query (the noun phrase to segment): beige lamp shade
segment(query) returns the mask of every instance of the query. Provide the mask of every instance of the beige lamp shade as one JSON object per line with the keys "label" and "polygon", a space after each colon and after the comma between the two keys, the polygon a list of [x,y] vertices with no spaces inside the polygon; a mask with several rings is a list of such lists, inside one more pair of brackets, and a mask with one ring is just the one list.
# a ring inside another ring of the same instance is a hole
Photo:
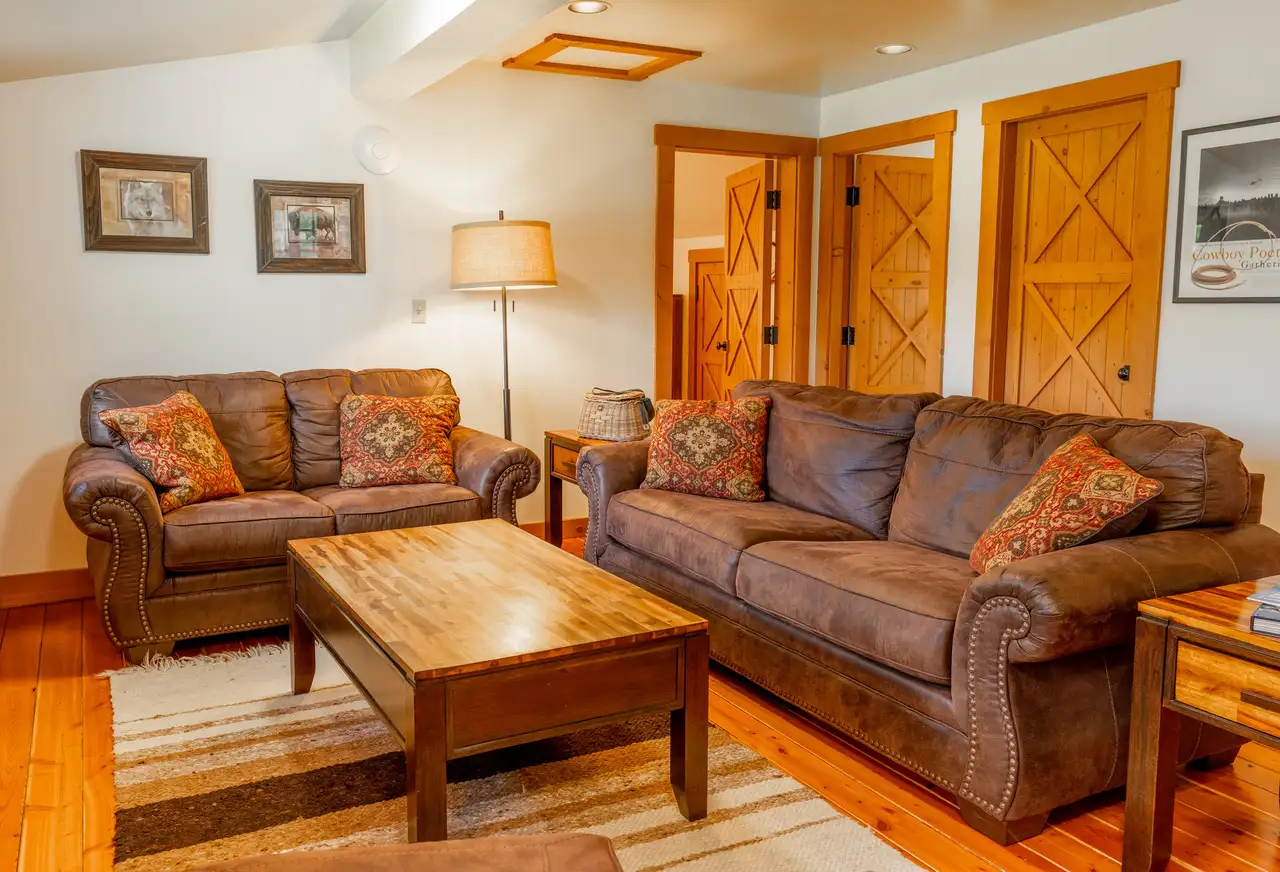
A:
{"label": "beige lamp shade", "polygon": [[511,221],[499,220],[454,225],[452,233],[452,255],[451,288],[455,290],[485,290],[557,287],[549,223],[540,221]]}

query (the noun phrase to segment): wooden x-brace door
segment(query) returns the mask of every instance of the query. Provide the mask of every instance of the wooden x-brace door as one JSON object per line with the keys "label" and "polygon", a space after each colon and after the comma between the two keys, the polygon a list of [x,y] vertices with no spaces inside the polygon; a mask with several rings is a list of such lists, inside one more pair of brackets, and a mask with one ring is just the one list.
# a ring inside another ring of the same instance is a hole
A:
{"label": "wooden x-brace door", "polygon": [[[1159,314],[1158,268],[1141,273],[1139,266],[1162,241],[1150,239],[1163,229],[1163,215],[1145,215],[1137,208],[1151,151],[1145,148],[1146,101],[1137,101],[1022,122],[1018,127],[1011,251],[1005,396],[1010,401],[1054,411],[1150,418],[1156,356],[1154,340]],[[1143,222],[1153,227],[1144,238]]]}
{"label": "wooden x-brace door", "polygon": [[933,229],[933,159],[864,154],[857,158],[857,181],[860,198],[855,214],[855,249],[853,293],[855,340],[849,360],[849,386],[868,393],[897,393],[935,390],[941,380],[943,299],[930,282]]}
{"label": "wooden x-brace door", "polygon": [[766,160],[726,177],[725,288],[725,356],[723,386],[724,398],[730,398],[734,387],[741,381],[767,377],[769,372],[763,332],[770,315],[772,273],[773,213],[766,207],[767,192],[772,188],[773,166]]}

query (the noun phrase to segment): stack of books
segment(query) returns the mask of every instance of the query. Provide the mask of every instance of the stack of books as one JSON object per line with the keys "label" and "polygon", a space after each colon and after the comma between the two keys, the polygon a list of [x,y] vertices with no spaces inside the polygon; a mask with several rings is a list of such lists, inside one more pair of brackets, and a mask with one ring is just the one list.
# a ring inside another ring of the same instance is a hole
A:
{"label": "stack of books", "polygon": [[1260,603],[1251,619],[1251,632],[1280,637],[1280,584],[1251,595],[1248,600]]}

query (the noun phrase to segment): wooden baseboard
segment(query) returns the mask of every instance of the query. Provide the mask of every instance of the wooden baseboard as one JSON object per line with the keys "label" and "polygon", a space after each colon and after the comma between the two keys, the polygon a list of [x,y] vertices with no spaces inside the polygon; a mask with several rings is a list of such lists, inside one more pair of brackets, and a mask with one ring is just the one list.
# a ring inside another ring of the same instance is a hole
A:
{"label": "wooden baseboard", "polygon": [[87,568],[82,568],[0,576],[0,609],[9,609],[32,605],[47,604],[94,597],[94,590]]}
{"label": "wooden baseboard", "polygon": [[[562,539],[568,539],[586,538],[587,518],[573,518],[563,520],[562,531]],[[520,523],[520,528],[540,538],[545,538],[545,524],[541,522]]]}

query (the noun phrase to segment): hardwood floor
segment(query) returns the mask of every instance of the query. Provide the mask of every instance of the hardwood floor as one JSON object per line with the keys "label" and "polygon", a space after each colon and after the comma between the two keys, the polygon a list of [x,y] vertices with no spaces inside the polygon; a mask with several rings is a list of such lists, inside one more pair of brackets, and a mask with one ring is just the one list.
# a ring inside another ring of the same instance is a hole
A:
{"label": "hardwood floor", "polygon": [[[106,637],[92,600],[0,610],[0,870],[109,870],[112,864],[113,804],[110,709],[107,680],[95,676],[122,663]],[[821,728],[786,705],[735,676],[715,670],[711,690],[711,720],[872,829],[921,866],[939,872],[1081,872],[1119,869],[1124,795],[1119,791],[1086,800],[1056,815],[1044,833],[1009,849],[996,845],[965,826],[947,796],[918,778]],[[1251,743],[1233,766],[1211,772],[1187,772],[1179,777],[1172,869],[1200,872],[1255,872],[1280,869],[1280,753]],[[278,633],[186,647],[178,655],[222,650],[280,638]],[[566,548],[581,553],[581,540],[565,542]]]}

